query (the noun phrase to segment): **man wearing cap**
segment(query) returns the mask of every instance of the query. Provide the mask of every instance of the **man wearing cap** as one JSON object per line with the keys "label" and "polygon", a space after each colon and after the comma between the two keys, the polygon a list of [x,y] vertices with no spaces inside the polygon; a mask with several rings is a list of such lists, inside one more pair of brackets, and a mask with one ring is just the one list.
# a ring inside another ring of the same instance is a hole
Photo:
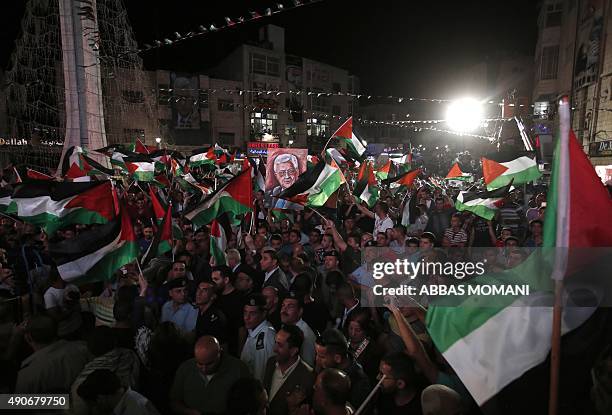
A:
{"label": "man wearing cap", "polygon": [[281,154],[274,159],[274,175],[279,184],[271,191],[275,201],[274,206],[276,208],[291,209],[302,209],[302,206],[282,199],[278,199],[277,196],[283,191],[289,188],[297,181],[300,171],[297,157],[292,154]]}
{"label": "man wearing cap", "polygon": [[243,315],[245,327],[248,331],[248,335],[241,354],[241,360],[246,364],[250,371],[256,379],[263,381],[266,364],[269,358],[274,355],[275,331],[271,325],[265,318],[265,309],[266,301],[262,294],[253,294],[247,298],[243,311]]}
{"label": "man wearing cap", "polygon": [[261,270],[265,273],[263,287],[272,286],[278,290],[279,297],[284,297],[289,289],[289,283],[286,275],[280,268],[278,264],[278,254],[272,249],[267,249],[262,252],[262,257],[260,261]]}
{"label": "man wearing cap", "polygon": [[182,278],[178,278],[168,282],[167,285],[170,298],[162,307],[161,322],[171,321],[184,332],[192,332],[195,328],[198,316],[198,310],[192,304],[188,302],[187,296],[186,279]]}
{"label": "man wearing cap", "polygon": [[307,323],[302,319],[303,311],[303,300],[296,292],[290,292],[288,296],[283,300],[281,308],[281,320],[284,325],[296,325],[303,333],[304,340],[300,352],[301,357],[309,366],[314,366],[315,360],[315,347],[316,335]]}

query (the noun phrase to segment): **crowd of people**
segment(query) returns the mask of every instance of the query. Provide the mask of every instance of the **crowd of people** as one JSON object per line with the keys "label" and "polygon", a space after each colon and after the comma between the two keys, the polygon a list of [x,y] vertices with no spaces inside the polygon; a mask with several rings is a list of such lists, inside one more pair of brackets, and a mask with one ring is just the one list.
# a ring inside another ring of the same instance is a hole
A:
{"label": "crowd of people", "polygon": [[[173,214],[182,229],[182,237],[173,241],[173,251],[153,259],[142,271],[136,264],[127,264],[105,281],[79,285],[67,284],[60,276],[48,253],[48,241],[74,238],[89,227],[75,224],[49,236],[32,225],[6,217],[0,218],[0,367],[0,392],[5,393],[70,393],[71,414],[262,414],[329,415],[353,413],[363,405],[361,414],[450,415],[480,413],[458,376],[437,351],[425,327],[424,308],[400,306],[390,300],[384,307],[364,307],[360,292],[366,288],[367,272],[362,265],[362,253],[373,247],[436,249],[487,247],[490,253],[488,266],[495,271],[514,266],[525,258],[528,249],[541,246],[546,194],[537,192],[525,205],[525,197],[517,190],[508,196],[491,222],[454,208],[457,191],[423,186],[404,195],[383,190],[372,210],[342,189],[336,209],[290,211],[281,219],[265,206],[263,192],[255,193],[253,226],[235,227],[227,237],[226,264],[211,266],[210,229],[205,226],[196,229],[184,217],[184,196],[178,188],[172,191]],[[155,235],[155,221],[148,193],[133,186],[125,195],[141,253],[146,251]],[[368,401],[368,395],[378,383],[379,391]]]}

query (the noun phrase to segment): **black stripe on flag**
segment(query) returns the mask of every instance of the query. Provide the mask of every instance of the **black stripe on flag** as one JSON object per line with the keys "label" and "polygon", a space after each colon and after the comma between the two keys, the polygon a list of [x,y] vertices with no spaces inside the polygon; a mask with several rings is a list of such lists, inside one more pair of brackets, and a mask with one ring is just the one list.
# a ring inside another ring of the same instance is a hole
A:
{"label": "black stripe on flag", "polygon": [[305,193],[309,189],[315,184],[320,175],[323,171],[326,163],[321,161],[312,168],[301,174],[293,185],[281,192],[278,196],[278,198],[285,199],[293,197],[297,195]]}
{"label": "black stripe on flag", "polygon": [[111,243],[117,238],[121,231],[121,220],[118,218],[105,224],[97,226],[93,229],[88,230],[71,239],[49,244],[49,253],[58,266],[71,262],[95,252]]}
{"label": "black stripe on flag", "polygon": [[409,174],[414,173],[414,171],[418,170],[418,168],[415,168],[401,174],[397,175],[393,177],[388,177],[388,178],[381,181],[381,184],[388,185],[392,183],[394,183],[400,180]]}
{"label": "black stripe on flag", "polygon": [[13,199],[22,198],[24,199],[48,196],[55,201],[60,201],[80,194],[107,183],[107,181],[79,182],[58,182],[46,180],[32,180],[18,185],[17,185],[13,193]]}
{"label": "black stripe on flag", "polygon": [[475,192],[462,192],[463,203],[465,203],[475,199],[500,199],[506,197],[508,194],[512,185],[512,182],[507,185],[498,189],[493,190],[489,191]]}

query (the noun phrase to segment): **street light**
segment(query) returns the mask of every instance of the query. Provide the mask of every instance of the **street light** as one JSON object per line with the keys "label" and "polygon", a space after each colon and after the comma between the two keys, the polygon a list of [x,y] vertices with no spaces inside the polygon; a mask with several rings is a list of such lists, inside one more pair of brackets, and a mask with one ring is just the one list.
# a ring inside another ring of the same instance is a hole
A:
{"label": "street light", "polygon": [[465,98],[452,102],[447,110],[446,122],[451,129],[458,132],[469,132],[475,130],[481,123],[483,118],[483,111],[482,104],[474,98]]}

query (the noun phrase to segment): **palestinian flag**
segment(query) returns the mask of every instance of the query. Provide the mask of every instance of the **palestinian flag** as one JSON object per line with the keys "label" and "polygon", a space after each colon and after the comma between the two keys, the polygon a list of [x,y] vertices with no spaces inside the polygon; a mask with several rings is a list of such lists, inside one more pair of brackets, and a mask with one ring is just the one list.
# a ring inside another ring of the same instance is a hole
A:
{"label": "palestinian flag", "polygon": [[0,188],[0,213],[16,213],[16,206],[12,199],[12,193],[14,192],[8,190],[4,188]]}
{"label": "palestinian flag", "polygon": [[155,168],[154,164],[148,157],[144,156],[137,157],[135,156],[123,157],[123,161],[130,175],[137,181],[149,182],[155,180]]}
{"label": "palestinian flag", "polygon": [[375,204],[379,197],[378,187],[376,185],[377,182],[369,162],[366,162],[361,165],[357,180],[358,180],[353,192],[355,199],[365,201],[370,208]]}
{"label": "palestinian flag", "polygon": [[211,224],[210,237],[211,265],[216,266],[226,264],[226,253],[228,237],[230,230],[229,222],[227,216],[222,214],[218,220],[214,219]]}
{"label": "palestinian flag", "polygon": [[189,157],[188,163],[191,168],[206,165],[215,165],[216,156],[213,147],[206,149],[194,150],[191,157]]}
{"label": "palestinian flag", "polygon": [[27,169],[27,176],[29,179],[40,180],[51,180],[55,179],[53,177],[35,170],[28,168]]}
{"label": "palestinian flag", "polygon": [[277,198],[283,199],[306,206],[315,207],[323,206],[327,201],[339,188],[346,180],[340,169],[333,159],[330,164],[324,162],[320,162],[313,168],[300,175],[294,184],[280,193]]}
{"label": "palestinian flag", "polygon": [[402,185],[408,187],[412,186],[416,178],[421,171],[420,169],[414,169],[407,172],[402,173],[397,176],[383,180],[381,183],[387,185],[394,184]]}
{"label": "palestinian flag", "polygon": [[527,183],[538,179],[541,175],[535,160],[528,157],[523,156],[509,162],[501,163],[482,157],[482,161],[483,177],[488,189],[490,190],[502,187],[508,184],[512,180],[515,185]]}
{"label": "palestinian flag", "polygon": [[[553,309],[542,305],[540,297],[533,306],[523,297],[503,296],[485,308],[472,297],[456,307],[429,306],[426,318],[427,328],[437,348],[452,367],[478,404],[486,411],[487,407],[495,408],[512,407],[512,413],[546,413],[550,369],[546,368],[551,347]],[[612,213],[612,201],[569,127],[570,109],[566,98],[560,106],[561,132],[554,155],[550,189],[544,223],[544,247],[569,248],[612,247],[612,227],[608,224]],[[537,261],[539,249],[517,267],[494,275],[488,281],[504,281],[511,277],[514,283],[530,283],[539,277],[541,283],[547,282],[552,288],[552,276],[564,277],[566,270]],[[563,310],[562,335],[577,328],[591,316],[593,309],[589,307],[570,307]],[[529,411],[521,411],[517,408],[522,401]],[[562,370],[561,377],[574,375]],[[592,350],[583,340],[582,346]],[[591,366],[585,369],[588,378]]]}
{"label": "palestinian flag", "polygon": [[356,136],[353,130],[353,118],[349,117],[336,131],[332,136],[332,138],[337,138],[344,142],[348,150],[350,157],[356,160],[362,160],[365,152],[367,143],[363,142],[360,138]]}
{"label": "palestinian flag", "polygon": [[111,281],[114,271],[138,258],[139,249],[130,219],[126,209],[122,207],[120,216],[109,222],[80,234],[74,238],[49,245],[49,254],[54,259],[61,277],[68,282],[88,283],[98,281]]}
{"label": "palestinian flag", "polygon": [[157,146],[148,146],[143,143],[140,139],[136,139],[136,141],[134,145],[133,146],[133,152],[141,154],[148,155],[158,150]]}
{"label": "palestinian flag", "polygon": [[[286,210],[274,208],[270,210],[271,213],[274,220],[280,222],[283,220],[287,220],[291,222],[291,223],[295,223],[295,221],[293,213]],[[292,215],[290,216],[289,217],[289,212]]]}
{"label": "palestinian flag", "polygon": [[458,163],[456,161],[451,168],[445,179],[456,180],[468,180],[471,178],[471,174],[463,173]]}
{"label": "palestinian flag", "polygon": [[319,158],[315,155],[307,155],[307,169],[314,168],[315,165],[319,162]]}
{"label": "palestinian flag", "polygon": [[156,221],[161,221],[166,215],[166,207],[162,205],[162,204],[158,198],[156,193],[151,186],[150,188],[149,186],[149,195],[151,199],[152,206]]}
{"label": "palestinian flag", "polygon": [[378,179],[382,181],[383,180],[387,179],[390,173],[392,165],[392,161],[390,159],[378,170],[377,170],[375,174]]}
{"label": "palestinian flag", "polygon": [[17,186],[12,196],[16,208],[15,212],[18,217],[27,222],[43,227],[50,236],[58,229],[67,225],[77,223],[84,224],[105,223],[115,218],[115,209],[112,186],[110,181],[76,182],[59,182],[43,180],[45,181],[32,181]]}
{"label": "palestinian flag", "polygon": [[224,184],[211,194],[207,196],[196,206],[189,211],[185,213],[185,218],[189,220],[196,225],[201,226],[210,223],[220,215],[225,212],[232,216],[244,214],[252,210],[253,197],[252,195],[251,174],[250,169],[239,174]]}
{"label": "palestinian flag", "polygon": [[465,191],[461,191],[456,199],[455,208],[459,211],[469,211],[487,220],[491,220],[493,219],[498,208],[510,191],[511,183],[501,188],[490,191],[477,192]]}
{"label": "palestinian flag", "polygon": [[[171,203],[161,217],[163,217],[161,224],[158,228],[156,233],[147,250],[143,255],[140,262],[142,267],[146,266],[151,259],[158,257],[172,250],[173,228],[173,224],[171,212],[172,208]],[[156,216],[159,214],[157,211]]]}
{"label": "palestinian flag", "polygon": [[326,152],[328,157],[334,159],[334,161],[338,164],[348,163],[347,162],[347,161],[343,156],[337,149],[333,148],[329,149],[327,149]]}

